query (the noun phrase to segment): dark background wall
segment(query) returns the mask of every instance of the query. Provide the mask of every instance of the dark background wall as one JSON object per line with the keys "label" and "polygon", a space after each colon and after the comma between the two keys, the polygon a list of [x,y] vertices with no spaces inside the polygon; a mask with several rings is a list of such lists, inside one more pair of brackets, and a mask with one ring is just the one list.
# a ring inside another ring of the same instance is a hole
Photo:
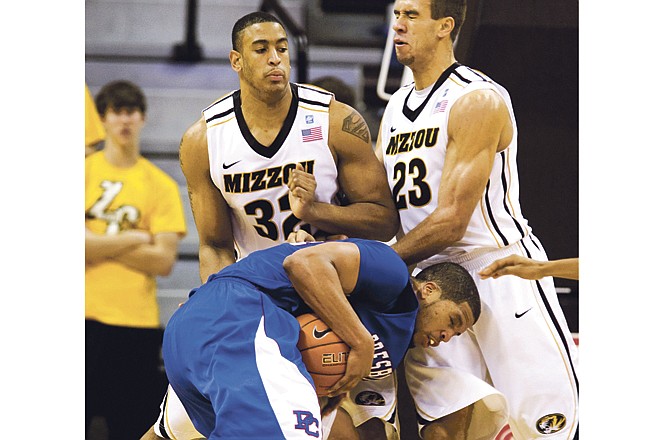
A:
{"label": "dark background wall", "polygon": [[[578,2],[574,0],[556,2],[548,1],[508,0],[504,2],[470,2],[468,20],[479,18],[479,25],[473,32],[464,54],[466,63],[486,73],[509,90],[515,110],[519,133],[519,152],[518,159],[523,213],[529,221],[534,233],[542,242],[550,259],[566,258],[579,256],[579,51]],[[578,281],[554,279],[559,291],[571,292],[558,295],[572,331],[578,333]]]}

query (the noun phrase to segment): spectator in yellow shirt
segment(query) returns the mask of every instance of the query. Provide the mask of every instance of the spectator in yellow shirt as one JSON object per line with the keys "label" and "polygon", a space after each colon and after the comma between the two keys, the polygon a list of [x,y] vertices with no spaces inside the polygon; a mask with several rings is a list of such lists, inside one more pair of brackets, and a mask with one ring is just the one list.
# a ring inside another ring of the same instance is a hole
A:
{"label": "spectator in yellow shirt", "polygon": [[146,100],[140,88],[127,81],[115,81],[104,86],[96,96],[96,105],[107,134],[102,149],[87,156],[85,160],[85,246],[86,258],[85,281],[86,393],[86,430],[93,416],[103,416],[106,420],[110,440],[140,438],[148,425],[156,419],[158,412],[156,405],[167,385],[166,374],[159,369],[162,335],[157,298],[156,276],[169,275],[177,258],[178,245],[187,228],[177,182],[156,166],[140,155],[140,134],[145,124]]}

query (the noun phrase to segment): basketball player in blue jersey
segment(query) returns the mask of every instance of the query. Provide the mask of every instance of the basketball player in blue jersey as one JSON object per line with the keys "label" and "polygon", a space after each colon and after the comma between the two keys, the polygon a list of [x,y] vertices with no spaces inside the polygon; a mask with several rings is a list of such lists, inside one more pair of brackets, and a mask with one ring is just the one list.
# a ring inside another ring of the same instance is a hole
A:
{"label": "basketball player in blue jersey", "polygon": [[299,328],[296,316],[313,311],[351,347],[345,375],[330,389],[330,397],[350,391],[362,378],[378,379],[387,376],[397,367],[411,343],[421,347],[435,346],[465,332],[477,321],[480,313],[479,297],[471,275],[453,262],[435,265],[415,279],[410,278],[405,264],[387,244],[371,240],[347,239],[340,241],[293,244],[287,243],[253,253],[208,278],[207,282],[189,294],[189,299],[173,314],[166,327],[163,349],[166,371],[171,384],[199,433],[209,439],[295,439],[326,438],[329,423],[322,419],[315,389],[297,347]]}
{"label": "basketball player in blue jersey", "polygon": [[401,219],[401,230],[394,248],[406,264],[423,269],[447,260],[464,266],[476,281],[482,302],[482,316],[471,332],[449,344],[427,348],[419,347],[409,350],[405,363],[407,383],[416,405],[420,432],[424,439],[494,438],[509,414],[509,424],[516,439],[573,439],[578,427],[578,390],[576,350],[551,278],[530,281],[515,277],[481,279],[477,273],[495,260],[513,254],[544,261],[547,255],[520,211],[517,163],[517,126],[508,92],[486,75],[457,62],[452,47],[465,17],[466,0],[395,0],[394,7],[395,52],[399,61],[412,70],[414,82],[399,89],[390,99],[384,113],[377,142],[377,154],[383,162]]}
{"label": "basketball player in blue jersey", "polygon": [[[231,66],[239,75],[241,88],[220,98],[204,110],[202,117],[185,132],[180,147],[180,161],[187,184],[191,206],[200,241],[199,258],[201,280],[254,251],[285,242],[293,231],[307,231],[315,235],[339,234],[386,241],[392,238],[400,224],[382,166],[375,157],[367,124],[356,110],[336,100],[331,93],[313,86],[289,83],[290,65],[287,34],[279,21],[270,14],[255,12],[238,19],[232,30]],[[176,411],[170,418],[175,426],[180,425],[180,402],[169,391],[159,419],[142,439],[169,438],[165,408]],[[337,203],[340,192],[347,199],[347,205]]]}

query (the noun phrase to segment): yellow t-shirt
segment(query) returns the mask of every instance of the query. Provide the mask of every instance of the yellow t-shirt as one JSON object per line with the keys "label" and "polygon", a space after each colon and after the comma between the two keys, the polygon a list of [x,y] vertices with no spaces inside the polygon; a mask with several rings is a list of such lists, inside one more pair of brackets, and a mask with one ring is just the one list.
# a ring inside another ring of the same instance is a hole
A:
{"label": "yellow t-shirt", "polygon": [[[132,168],[117,168],[106,161],[103,152],[99,151],[88,156],[85,160],[85,197],[86,225],[92,232],[112,234],[131,228],[146,230],[153,234],[164,232],[186,233],[186,225],[178,185],[172,178],[145,158],[141,158]],[[156,282],[155,277],[137,271],[119,263],[106,262],[94,265],[87,265],[85,273],[85,314],[87,319],[92,319],[111,325],[150,328],[160,327],[159,310],[156,295]]]}
{"label": "yellow t-shirt", "polygon": [[99,143],[105,139],[106,133],[99,114],[97,110],[94,102],[87,85],[85,83],[85,145],[87,146]]}

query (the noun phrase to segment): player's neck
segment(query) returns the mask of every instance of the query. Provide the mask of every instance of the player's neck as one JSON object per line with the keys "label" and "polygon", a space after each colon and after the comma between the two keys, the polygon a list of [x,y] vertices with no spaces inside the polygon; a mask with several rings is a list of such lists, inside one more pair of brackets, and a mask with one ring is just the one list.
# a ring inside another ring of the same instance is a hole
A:
{"label": "player's neck", "polygon": [[446,57],[444,62],[438,63],[427,63],[423,66],[411,66],[415,84],[415,90],[422,90],[435,83],[442,73],[451,65],[457,61],[451,52],[448,57]]}
{"label": "player's neck", "polygon": [[129,168],[136,164],[140,157],[139,150],[139,145],[134,143],[124,144],[119,144],[108,138],[105,142],[103,153],[106,160],[111,164],[119,168]]}
{"label": "player's neck", "polygon": [[252,89],[241,90],[241,97],[242,111],[248,124],[260,123],[267,124],[279,123],[281,125],[285,119],[289,111],[292,99],[291,87],[287,87],[284,92],[275,94],[262,94]]}

